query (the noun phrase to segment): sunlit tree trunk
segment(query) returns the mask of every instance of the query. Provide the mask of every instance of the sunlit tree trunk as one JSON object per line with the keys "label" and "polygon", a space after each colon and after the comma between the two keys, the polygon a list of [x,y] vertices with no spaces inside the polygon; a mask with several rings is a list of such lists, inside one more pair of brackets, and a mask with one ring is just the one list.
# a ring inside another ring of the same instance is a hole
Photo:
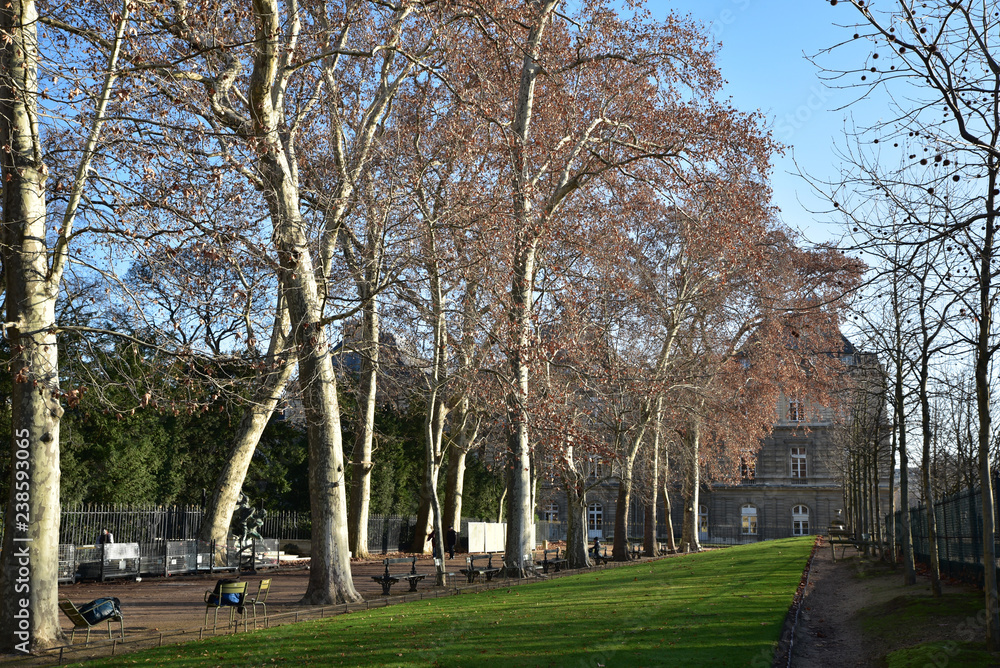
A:
{"label": "sunlit tree trunk", "polygon": [[447,460],[445,503],[442,526],[453,526],[457,532],[460,528],[462,516],[462,503],[464,491],[464,478],[468,453],[473,448],[478,437],[479,419],[471,412],[471,402],[468,396],[463,396],[454,410],[454,422],[457,426],[457,432],[449,442]]}
{"label": "sunlit tree trunk", "polygon": [[647,557],[659,557],[659,544],[657,538],[657,523],[660,464],[659,455],[661,439],[662,419],[662,398],[658,398],[657,403],[654,438],[652,448],[653,459],[651,469],[650,493],[651,498],[646,505],[644,516],[644,552]]}
{"label": "sunlit tree trunk", "polygon": [[55,310],[75,219],[104,122],[107,105],[116,81],[122,37],[129,15],[128,4],[117,15],[117,31],[109,46],[103,83],[96,88],[89,129],[69,192],[53,249],[46,246],[49,235],[45,192],[47,176],[38,111],[38,14],[34,0],[13,0],[0,7],[0,133],[4,149],[0,151],[3,194],[2,229],[0,233],[0,255],[3,259],[6,325],[11,354],[7,368],[13,379],[11,392],[10,495],[6,506],[0,579],[0,648],[8,652],[37,652],[64,641],[58,610],[58,548],[60,501],[60,420],[62,415]]}
{"label": "sunlit tree trunk", "polygon": [[700,476],[699,453],[700,438],[699,425],[696,420],[689,428],[685,439],[687,443],[690,458],[684,490],[684,510],[681,542],[692,551],[700,550],[697,521],[699,501]]}
{"label": "sunlit tree trunk", "polygon": [[268,370],[238,426],[229,452],[206,508],[199,534],[200,539],[207,542],[215,541],[218,546],[225,546],[230,534],[232,518],[245,478],[261,436],[282,396],[296,366],[295,359],[288,356],[286,349],[288,338],[285,332],[289,322],[284,308],[279,308],[279,316],[275,319],[266,362]]}
{"label": "sunlit tree trunk", "polygon": [[278,274],[287,304],[293,335],[293,344],[300,368],[300,379],[308,437],[309,489],[312,526],[310,577],[302,604],[331,604],[355,601],[361,599],[353,585],[348,544],[346,491],[342,436],[337,386],[312,257],[312,250],[299,207],[299,194],[294,161],[287,153],[280,130],[284,116],[275,104],[281,54],[279,39],[283,30],[276,0],[253,0],[253,11],[257,20],[253,49],[253,71],[250,79],[249,102],[253,114],[252,129],[257,138],[258,166],[266,185],[265,194],[274,228],[273,239],[278,257]]}
{"label": "sunlit tree trunk", "polygon": [[377,377],[379,370],[379,348],[380,324],[375,295],[367,293],[362,296],[364,301],[361,343],[361,373],[358,400],[359,423],[353,452],[351,494],[348,523],[350,546],[353,557],[368,558],[368,528],[375,415],[377,384]]}
{"label": "sunlit tree trunk", "polygon": [[515,274],[511,292],[512,304],[512,325],[517,336],[516,349],[510,354],[510,369],[514,387],[507,395],[507,408],[509,427],[507,462],[507,520],[505,565],[509,575],[521,574],[523,556],[531,550],[531,532],[533,515],[531,462],[527,405],[529,394],[530,363],[527,359],[532,340],[531,304],[533,299],[533,287],[535,248],[533,243],[522,249],[515,261]]}

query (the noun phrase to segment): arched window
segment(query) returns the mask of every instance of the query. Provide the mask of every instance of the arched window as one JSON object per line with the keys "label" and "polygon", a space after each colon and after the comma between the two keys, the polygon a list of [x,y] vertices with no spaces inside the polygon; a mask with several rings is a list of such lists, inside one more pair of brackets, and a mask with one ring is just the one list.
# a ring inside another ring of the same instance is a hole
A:
{"label": "arched window", "polygon": [[554,501],[550,501],[545,507],[543,511],[544,515],[544,520],[552,522],[556,522],[559,521],[559,505]]}
{"label": "arched window", "polygon": [[708,534],[708,510],[706,505],[699,505],[698,520],[698,532],[701,534]]}
{"label": "arched window", "polygon": [[794,536],[809,535],[809,511],[806,505],[795,505],[792,510],[792,533]]}
{"label": "arched window", "polygon": [[757,508],[751,504],[744,504],[741,510],[741,527],[743,535],[757,535],[758,531]]}

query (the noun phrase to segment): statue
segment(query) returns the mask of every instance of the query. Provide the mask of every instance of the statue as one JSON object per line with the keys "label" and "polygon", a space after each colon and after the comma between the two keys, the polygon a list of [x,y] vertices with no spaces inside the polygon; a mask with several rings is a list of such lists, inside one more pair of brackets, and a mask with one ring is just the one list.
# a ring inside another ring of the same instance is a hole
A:
{"label": "statue", "polygon": [[[259,530],[263,525],[263,519],[266,515],[266,510],[261,509],[260,516],[256,516],[257,511],[252,505],[248,496],[241,492],[239,495],[233,523],[237,530],[235,537],[236,547],[239,554],[241,567],[248,562],[250,570],[254,569],[252,550],[254,539],[263,540]],[[248,549],[252,551],[250,555],[245,555]]]}

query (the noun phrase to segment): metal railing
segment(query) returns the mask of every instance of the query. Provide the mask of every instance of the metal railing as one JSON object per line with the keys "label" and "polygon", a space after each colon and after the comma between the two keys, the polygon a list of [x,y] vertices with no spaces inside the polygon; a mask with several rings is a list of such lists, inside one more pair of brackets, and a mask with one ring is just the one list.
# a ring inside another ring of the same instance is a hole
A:
{"label": "metal railing", "polygon": [[[941,572],[950,577],[982,585],[983,575],[982,494],[978,488],[956,493],[938,501],[934,505],[937,533],[937,541]],[[930,546],[928,533],[926,505],[909,509],[915,559],[924,563],[929,561]],[[895,516],[897,528],[901,526],[902,511],[897,511]],[[994,498],[995,517],[1000,509],[997,505],[998,498]],[[1000,545],[994,532],[994,542],[1000,555]],[[994,480],[994,491],[1000,480]]]}

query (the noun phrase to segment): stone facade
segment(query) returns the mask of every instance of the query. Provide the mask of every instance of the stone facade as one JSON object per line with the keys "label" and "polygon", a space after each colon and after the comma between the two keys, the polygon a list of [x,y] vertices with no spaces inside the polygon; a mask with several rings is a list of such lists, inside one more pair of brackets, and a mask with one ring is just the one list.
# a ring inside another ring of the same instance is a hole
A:
{"label": "stone facade", "polygon": [[[703,485],[699,494],[699,541],[704,543],[729,544],[824,533],[832,522],[845,507],[843,480],[844,450],[842,424],[829,408],[780,395],[776,407],[776,420],[773,430],[752,461],[745,463],[742,482],[731,485],[717,484]],[[598,466],[592,479],[599,482],[588,490],[588,536],[606,539],[613,533],[618,487],[616,479]],[[543,480],[538,493],[538,518],[552,522],[540,527],[539,539],[565,539],[566,495],[556,482]],[[878,367],[872,356],[857,353],[845,338],[844,360],[854,377],[865,383],[863,370]],[[643,533],[643,509],[641,500],[635,494],[629,510],[629,538],[640,538]],[[682,526],[683,500],[678,489],[671,493],[673,530],[679,542]],[[866,411],[874,416],[883,415],[879,405],[884,394],[873,385],[869,390]],[[889,481],[887,473],[882,485],[882,517],[888,512]],[[662,541],[666,535],[663,507],[659,511],[658,539]]]}
{"label": "stone facade", "polygon": [[754,461],[745,467],[743,481],[736,485],[715,485],[702,492],[700,500],[699,541],[711,543],[737,543],[824,532],[844,504],[841,475],[842,448],[838,446],[831,414],[821,407],[804,406],[801,402],[781,396],[778,405],[779,418],[770,437],[765,440]]}
{"label": "stone facade", "polygon": [[[747,466],[741,483],[733,485],[712,484],[702,487],[699,497],[699,542],[713,544],[729,544],[824,533],[845,505],[842,481],[843,448],[831,412],[823,407],[807,405],[781,395],[776,410],[779,417],[770,436],[765,440],[754,461]],[[599,482],[588,490],[588,536],[606,539],[612,535],[617,507],[617,481],[612,475]],[[564,490],[554,481],[541,481],[538,498],[539,539],[560,540],[565,538],[566,502]],[[641,538],[643,531],[643,506],[634,495],[629,514],[629,538]],[[678,489],[671,495],[673,528],[676,538],[680,540],[683,501]],[[658,540],[666,539],[663,506],[659,510]],[[888,512],[888,481],[887,477],[883,486],[883,515]]]}

